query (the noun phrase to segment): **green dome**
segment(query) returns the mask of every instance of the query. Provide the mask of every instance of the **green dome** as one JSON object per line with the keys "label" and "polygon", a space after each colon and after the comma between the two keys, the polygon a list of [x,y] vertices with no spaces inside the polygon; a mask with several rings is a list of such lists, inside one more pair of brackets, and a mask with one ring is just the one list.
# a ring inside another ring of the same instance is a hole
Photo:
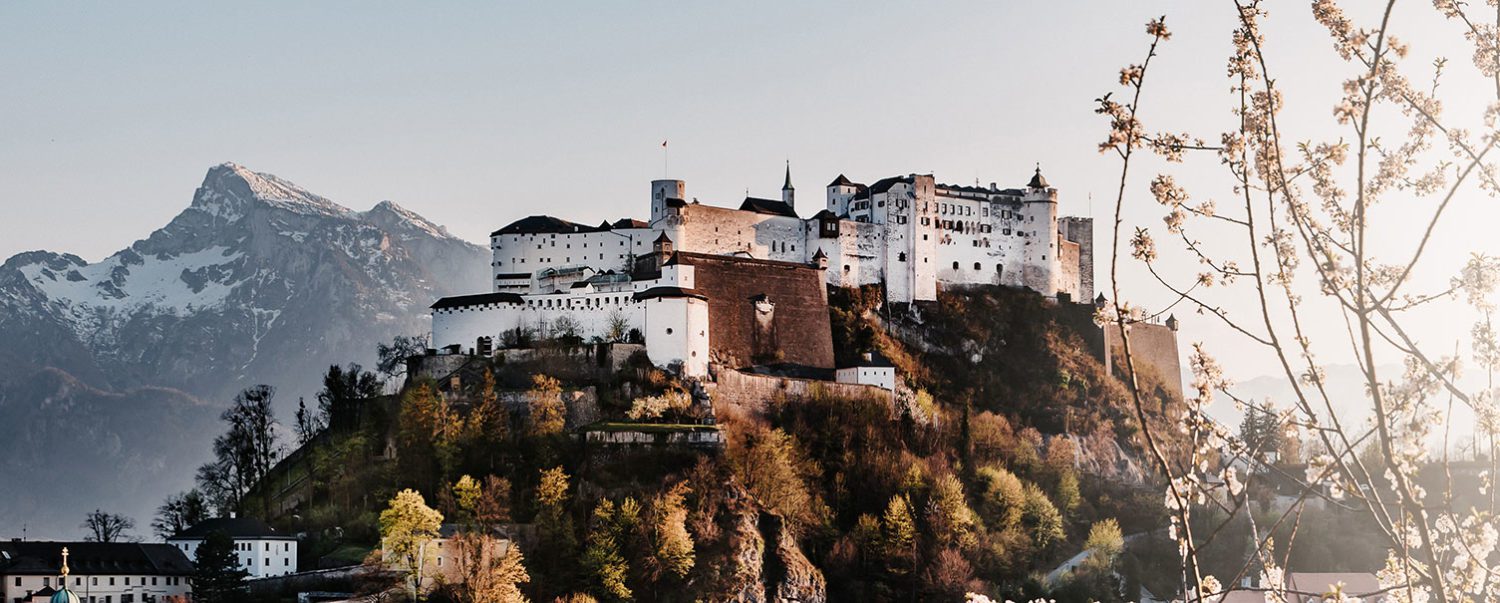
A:
{"label": "green dome", "polygon": [[51,596],[50,603],[79,603],[79,598],[70,590],[64,585]]}

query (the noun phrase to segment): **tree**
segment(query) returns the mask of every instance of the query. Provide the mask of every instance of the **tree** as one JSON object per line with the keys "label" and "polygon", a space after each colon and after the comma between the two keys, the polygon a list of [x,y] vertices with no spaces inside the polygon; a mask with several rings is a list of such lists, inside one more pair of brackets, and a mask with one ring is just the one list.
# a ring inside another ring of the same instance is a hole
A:
{"label": "tree", "polygon": [[308,410],[304,398],[299,397],[298,404],[294,417],[299,446],[304,446],[325,426],[321,415]]}
{"label": "tree", "polygon": [[1058,478],[1054,493],[1054,498],[1063,514],[1071,517],[1081,502],[1081,496],[1077,474],[1072,468],[1068,467],[1062,470]]}
{"label": "tree", "polygon": [[382,549],[388,562],[407,573],[408,594],[415,600],[422,585],[426,544],[437,537],[443,520],[443,514],[427,506],[421,494],[414,490],[404,489],[391,499],[388,508],[381,512],[379,519]]}
{"label": "tree", "polygon": [[731,466],[750,492],[765,506],[781,514],[795,530],[817,523],[825,516],[825,509],[813,490],[808,486],[808,480],[817,474],[816,466],[809,460],[795,438],[780,429],[771,429],[762,425],[755,425],[747,429],[731,432],[726,452]]}
{"label": "tree", "polygon": [[528,434],[534,437],[542,437],[560,434],[564,429],[566,417],[566,408],[562,400],[560,383],[557,379],[541,374],[533,375],[533,387],[526,394],[528,401]]}
{"label": "tree", "polygon": [[482,495],[482,489],[478,481],[466,474],[462,476],[454,484],[452,488],[452,494],[458,508],[468,520],[473,520],[477,517],[478,503]]}
{"label": "tree", "polygon": [[535,522],[539,543],[538,556],[542,566],[549,571],[551,577],[560,578],[561,563],[572,557],[577,544],[573,531],[572,519],[566,509],[569,496],[569,477],[560,466],[542,471],[535,495],[537,506]]}
{"label": "tree", "polygon": [[450,406],[447,400],[438,394],[431,384],[423,384],[407,389],[402,396],[398,425],[397,442],[400,449],[399,460],[408,474],[430,480],[421,482],[431,485],[444,483],[457,466],[460,449],[459,435],[465,431],[462,419]]}
{"label": "tree", "polygon": [[617,310],[611,312],[607,319],[606,336],[607,341],[611,343],[623,343],[631,328],[627,317],[622,313]]}
{"label": "tree", "polygon": [[347,432],[357,428],[361,419],[363,406],[368,400],[378,397],[384,393],[384,385],[373,372],[364,371],[360,365],[350,363],[347,368],[331,365],[323,378],[323,388],[317,395],[322,420],[331,428],[338,431]]}
{"label": "tree", "polygon": [[246,599],[243,580],[249,574],[241,568],[233,540],[221,530],[208,533],[196,549],[193,575],[189,578],[194,601],[198,603],[234,603]]}
{"label": "tree", "polygon": [[909,502],[904,495],[896,495],[890,500],[881,520],[882,547],[887,571],[897,576],[906,576],[916,569],[916,548],[918,540],[917,530]]}
{"label": "tree", "polygon": [[695,564],[694,541],[686,526],[687,512],[684,502],[685,496],[691,491],[686,482],[679,482],[657,497],[652,506],[652,540],[654,545],[652,566],[656,575],[668,575],[678,580],[684,579]]}
{"label": "tree", "polygon": [[1066,538],[1061,514],[1040,488],[1033,484],[1027,484],[1025,490],[1025,498],[1022,510],[1022,523],[1030,533],[1033,544],[1040,549],[1044,549]]}
{"label": "tree", "polygon": [[123,515],[107,513],[98,509],[87,514],[85,520],[79,525],[85,532],[85,541],[106,543],[127,541],[131,539],[128,532],[134,529],[135,525],[134,520]]}
{"label": "tree", "polygon": [[962,484],[954,474],[945,474],[937,479],[929,499],[927,514],[929,525],[933,535],[939,542],[956,544],[960,549],[970,549],[976,545],[978,527],[973,512],[968,505]]}
{"label": "tree", "polygon": [[592,581],[597,594],[609,601],[630,601],[633,596],[631,589],[624,583],[629,571],[629,566],[621,551],[621,540],[629,530],[628,522],[609,499],[602,499],[595,508],[590,521],[585,550],[580,562]]}
{"label": "tree", "polygon": [[197,475],[199,486],[213,503],[217,510],[222,513],[236,508],[245,494],[268,473],[283,451],[277,440],[277,424],[271,406],[275,390],[269,385],[256,385],[241,391],[220,417],[229,425],[226,432],[215,439],[213,445],[215,460],[201,467]]}
{"label": "tree", "polygon": [[1090,552],[1087,562],[1103,568],[1112,568],[1124,548],[1124,540],[1118,522],[1111,517],[1092,524],[1084,545],[1085,550]]}
{"label": "tree", "polygon": [[505,478],[494,475],[486,476],[482,489],[482,493],[476,505],[476,517],[480,524],[493,527],[498,524],[512,521],[510,501],[511,491],[511,482]]}
{"label": "tree", "polygon": [[462,532],[452,539],[461,582],[457,588],[459,603],[523,603],[527,600],[521,592],[519,585],[530,581],[519,546],[512,541],[502,541],[486,533],[474,532]]}
{"label": "tree", "polygon": [[393,381],[405,375],[408,359],[425,354],[429,344],[428,337],[425,333],[415,335],[396,335],[389,344],[383,343],[377,344],[377,358],[376,371],[386,377],[387,381]]}
{"label": "tree", "polygon": [[1002,531],[1019,525],[1025,503],[1025,492],[1022,482],[1013,474],[1002,467],[994,466],[988,466],[980,468],[975,474],[981,486],[979,496],[981,514],[989,526]]}
{"label": "tree", "polygon": [[169,496],[158,509],[157,516],[152,523],[153,530],[160,538],[165,539],[209,518],[208,502],[199,490],[191,489],[185,492]]}

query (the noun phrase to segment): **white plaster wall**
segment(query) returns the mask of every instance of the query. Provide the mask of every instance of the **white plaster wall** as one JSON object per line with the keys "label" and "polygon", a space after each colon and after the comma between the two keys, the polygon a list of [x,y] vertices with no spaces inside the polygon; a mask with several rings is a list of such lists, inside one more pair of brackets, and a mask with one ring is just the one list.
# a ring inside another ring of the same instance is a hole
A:
{"label": "white plaster wall", "polygon": [[[145,596],[155,596],[160,601],[169,596],[185,596],[191,592],[188,576],[174,576],[126,574],[83,574],[73,573],[67,579],[67,587],[79,598],[81,603],[102,603],[120,603],[122,595],[130,594],[136,603],[140,603]],[[3,586],[0,590],[6,603],[11,602],[47,587],[58,588],[62,576],[27,576],[4,576]],[[19,578],[20,585],[15,584]]]}
{"label": "white plaster wall", "polygon": [[690,297],[657,297],[642,302],[645,308],[645,336],[648,353],[654,364],[666,366],[676,362],[682,362],[686,375],[699,376],[707,374],[709,351],[709,334],[708,305],[706,301]]}
{"label": "white plaster wall", "polygon": [[849,367],[836,370],[835,382],[875,386],[889,390],[894,391],[896,386],[895,368],[891,367]]}

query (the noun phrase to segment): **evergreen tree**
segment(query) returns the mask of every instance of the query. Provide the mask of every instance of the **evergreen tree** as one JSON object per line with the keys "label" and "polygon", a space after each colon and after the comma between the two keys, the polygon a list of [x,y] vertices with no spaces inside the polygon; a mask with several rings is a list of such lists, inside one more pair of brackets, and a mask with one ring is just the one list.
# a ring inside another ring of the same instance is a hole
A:
{"label": "evergreen tree", "polygon": [[916,563],[917,529],[910,507],[910,503],[905,496],[897,495],[891,499],[882,517],[882,546],[888,572],[898,576],[907,576],[915,569]]}
{"label": "evergreen tree", "polygon": [[189,579],[194,601],[198,603],[236,603],[248,599],[242,582],[249,573],[240,568],[238,556],[234,549],[233,539],[219,530],[208,533],[196,549],[193,574]]}
{"label": "evergreen tree", "polygon": [[586,544],[581,563],[587,573],[596,593],[608,601],[629,601],[634,597],[631,589],[626,585],[625,580],[630,568],[621,551],[621,540],[626,534],[621,515],[614,504],[609,499],[602,499],[596,507],[590,521]]}

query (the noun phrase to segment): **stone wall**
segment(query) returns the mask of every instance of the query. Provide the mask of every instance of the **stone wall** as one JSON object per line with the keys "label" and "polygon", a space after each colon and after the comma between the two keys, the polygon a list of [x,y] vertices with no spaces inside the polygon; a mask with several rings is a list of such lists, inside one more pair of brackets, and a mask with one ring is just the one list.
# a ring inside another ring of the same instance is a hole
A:
{"label": "stone wall", "polygon": [[[1183,393],[1181,378],[1181,367],[1176,332],[1164,325],[1147,323],[1136,323],[1128,326],[1132,354],[1142,371],[1152,370],[1161,378],[1168,388],[1180,398]],[[1104,362],[1106,370],[1112,370],[1115,362],[1123,362],[1123,343],[1118,325],[1112,325],[1103,329],[1104,349]]]}
{"label": "stone wall", "polygon": [[809,397],[818,392],[831,396],[843,398],[876,397],[894,404],[894,392],[875,386],[752,374],[730,369],[719,369],[716,383],[706,385],[715,405],[732,405],[757,412],[765,411],[767,401],[780,397],[791,399]]}
{"label": "stone wall", "polygon": [[[804,264],[679,252],[675,261],[694,266],[696,290],[709,298],[710,343],[713,360],[732,367],[781,362],[831,369],[834,363],[826,290],[821,270]],[[770,303],[769,328],[763,327],[757,332],[757,315],[762,315],[768,310],[761,301]],[[777,351],[774,357],[757,357],[756,349]]]}
{"label": "stone wall", "polygon": [[590,444],[617,446],[666,446],[717,449],[724,447],[723,433],[717,429],[708,428],[702,429],[652,430],[643,428],[638,430],[624,429],[613,430],[591,429],[584,432],[585,440]]}

